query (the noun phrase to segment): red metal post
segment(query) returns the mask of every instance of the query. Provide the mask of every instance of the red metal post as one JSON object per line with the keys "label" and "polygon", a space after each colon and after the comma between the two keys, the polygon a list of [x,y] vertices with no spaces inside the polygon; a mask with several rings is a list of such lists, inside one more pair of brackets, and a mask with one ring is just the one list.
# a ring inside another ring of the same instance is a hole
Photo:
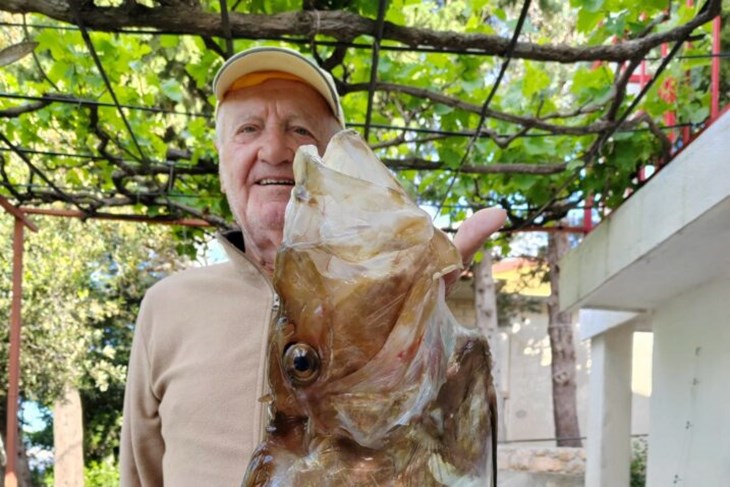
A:
{"label": "red metal post", "polygon": [[24,237],[24,226],[36,232],[38,227],[28,219],[22,211],[10,204],[8,200],[0,195],[0,207],[4,208],[6,212],[14,217],[13,257],[12,295],[10,321],[10,341],[8,365],[9,376],[7,393],[6,450],[7,456],[4,480],[5,487],[17,487],[18,483],[16,468],[18,452],[18,423],[17,419],[19,398],[19,368],[21,319],[22,275],[22,265]]}
{"label": "red metal post", "polygon": [[22,265],[24,232],[24,222],[20,219],[15,217],[13,248],[14,253],[13,266],[13,286],[11,310],[9,362],[9,380],[7,400],[7,432],[6,441],[7,460],[5,472],[5,487],[17,487],[18,483],[16,469],[18,439],[17,435],[18,427],[19,373],[20,341],[22,281]]}
{"label": "red metal post", "polygon": [[720,112],[719,108],[720,80],[720,40],[721,16],[719,15],[713,20],[712,33],[712,53],[713,55],[711,69],[711,101],[710,120],[713,121],[718,117]]}
{"label": "red metal post", "polygon": [[[691,142],[692,136],[691,130],[689,126],[685,126],[681,128],[682,147],[684,148]],[[693,0],[686,0],[687,7],[693,8],[694,4]],[[686,75],[689,79],[689,73],[686,73]],[[691,42],[687,45],[691,46]]]}
{"label": "red metal post", "polygon": [[586,235],[591,231],[593,227],[592,214],[594,199],[593,195],[589,194],[585,201],[585,205],[583,219],[583,231]]}
{"label": "red metal post", "polygon": [[[675,83],[674,79],[668,77],[663,86],[664,90],[659,92],[663,94],[662,98],[669,103],[676,103],[676,89],[674,83]],[[664,121],[666,126],[670,127],[676,125],[676,116],[675,111],[671,110],[664,113]],[[661,45],[661,53],[663,57],[667,56],[669,51],[667,43]],[[674,144],[676,137],[675,130],[672,128],[668,135],[669,140]]]}
{"label": "red metal post", "polygon": [[[642,60],[640,67],[640,73],[639,78],[640,90],[643,90],[650,77],[647,72],[646,60]],[[647,179],[646,174],[646,165],[642,165],[639,169],[638,178],[639,182],[643,182]]]}

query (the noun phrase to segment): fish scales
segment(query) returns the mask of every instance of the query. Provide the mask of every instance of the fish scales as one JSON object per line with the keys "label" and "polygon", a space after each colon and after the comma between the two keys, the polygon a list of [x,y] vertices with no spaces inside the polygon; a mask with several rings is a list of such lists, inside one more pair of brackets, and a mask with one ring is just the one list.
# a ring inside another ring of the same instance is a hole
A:
{"label": "fish scales", "polygon": [[496,484],[496,398],[491,376],[491,357],[486,339],[474,330],[461,327],[445,304],[442,276],[462,266],[458,252],[443,232],[434,227],[428,214],[418,207],[356,132],[347,129],[335,135],[321,159],[312,145],[299,148],[294,161],[295,185],[286,211],[283,242],[277,254],[273,282],[282,303],[269,331],[268,376],[270,391],[267,395],[269,422],[264,439],[253,454],[244,477],[244,486],[463,486]]}

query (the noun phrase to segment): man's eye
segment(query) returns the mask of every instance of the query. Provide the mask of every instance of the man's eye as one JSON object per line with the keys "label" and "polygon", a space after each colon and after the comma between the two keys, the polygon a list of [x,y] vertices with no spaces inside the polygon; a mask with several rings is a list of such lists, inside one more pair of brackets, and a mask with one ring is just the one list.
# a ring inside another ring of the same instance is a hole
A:
{"label": "man's eye", "polygon": [[236,132],[239,133],[252,133],[256,131],[256,127],[252,125],[245,125],[238,127],[238,128]]}
{"label": "man's eye", "polygon": [[299,135],[311,137],[312,135],[312,133],[308,130],[306,128],[300,127],[295,127],[293,131]]}

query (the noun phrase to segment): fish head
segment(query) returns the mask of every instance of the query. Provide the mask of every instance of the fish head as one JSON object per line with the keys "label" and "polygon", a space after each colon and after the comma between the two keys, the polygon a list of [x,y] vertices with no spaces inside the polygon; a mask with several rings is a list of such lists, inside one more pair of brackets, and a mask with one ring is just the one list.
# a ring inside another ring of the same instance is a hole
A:
{"label": "fish head", "polygon": [[[345,130],[335,135],[321,159],[313,146],[303,146],[297,152],[294,163],[295,185],[286,211],[283,242],[277,254],[273,283],[282,303],[280,314],[273,328],[270,346],[270,381],[279,411],[309,417],[318,429],[362,429],[357,418],[376,414],[376,402],[367,399],[397,396],[407,379],[409,363],[422,343],[425,333],[421,317],[431,305],[440,276],[460,267],[461,260],[454,246],[442,232],[434,228],[430,216],[414,203],[397,181],[356,132]],[[363,436],[349,431],[350,437]]]}

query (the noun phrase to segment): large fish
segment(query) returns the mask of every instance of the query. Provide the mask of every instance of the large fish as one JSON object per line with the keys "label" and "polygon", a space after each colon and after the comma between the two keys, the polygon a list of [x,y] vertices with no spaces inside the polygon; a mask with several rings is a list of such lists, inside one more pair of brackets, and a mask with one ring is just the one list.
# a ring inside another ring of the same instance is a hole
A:
{"label": "large fish", "polygon": [[429,215],[418,207],[355,131],[345,130],[334,136],[321,160],[314,146],[300,147],[294,161],[295,186],[286,212],[283,241],[275,262],[274,287],[281,300],[280,311],[271,329],[268,362],[270,421],[265,438],[252,457],[244,479],[245,486],[386,486],[487,485],[495,479],[496,410],[488,344],[483,336],[458,324],[445,303],[443,275],[461,266],[459,254],[445,234],[433,227]]}

